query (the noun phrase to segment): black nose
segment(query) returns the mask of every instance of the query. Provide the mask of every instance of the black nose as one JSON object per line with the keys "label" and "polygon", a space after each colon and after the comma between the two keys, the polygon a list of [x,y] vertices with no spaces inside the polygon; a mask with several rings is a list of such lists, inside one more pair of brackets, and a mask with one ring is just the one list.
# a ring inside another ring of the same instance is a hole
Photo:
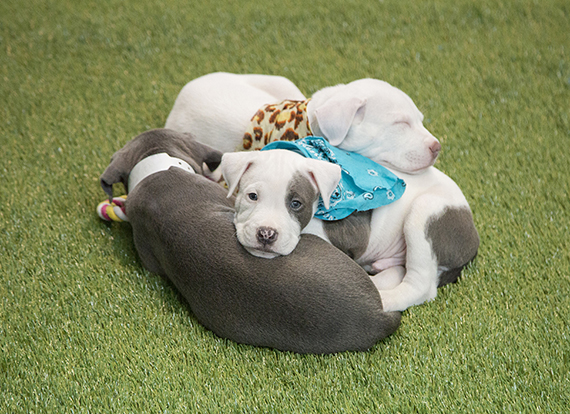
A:
{"label": "black nose", "polygon": [[275,229],[268,227],[260,227],[257,231],[257,240],[264,245],[268,245],[273,243],[277,239],[278,235],[277,231]]}

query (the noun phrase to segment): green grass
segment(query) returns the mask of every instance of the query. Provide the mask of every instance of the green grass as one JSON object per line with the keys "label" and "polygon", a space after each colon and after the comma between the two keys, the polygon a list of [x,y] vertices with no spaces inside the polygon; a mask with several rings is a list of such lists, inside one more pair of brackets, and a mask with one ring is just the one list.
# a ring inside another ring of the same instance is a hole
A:
{"label": "green grass", "polygon": [[[0,413],[33,412],[403,412],[565,412],[570,404],[570,267],[569,250],[570,198],[570,5],[566,0],[524,1],[457,0],[453,1],[348,0],[263,2],[225,1],[7,0],[0,2],[0,397]],[[97,181],[114,151],[143,130],[162,126],[180,88],[190,79],[217,70],[285,75],[309,95],[325,86],[365,77],[381,78],[408,92],[426,116],[426,125],[441,141],[444,149],[436,165],[457,181],[471,204],[482,241],[479,256],[458,284],[441,289],[435,301],[405,311],[399,331],[366,353],[344,353],[328,356],[300,355],[241,345],[214,336],[200,325],[169,283],[143,269],[135,253],[128,224],[105,224],[96,217],[95,206],[105,197]]]}

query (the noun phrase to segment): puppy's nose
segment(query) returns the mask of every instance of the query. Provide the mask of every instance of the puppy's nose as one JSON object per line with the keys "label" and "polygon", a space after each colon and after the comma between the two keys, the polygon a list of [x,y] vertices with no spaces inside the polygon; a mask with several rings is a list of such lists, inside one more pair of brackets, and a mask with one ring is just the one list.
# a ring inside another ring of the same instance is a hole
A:
{"label": "puppy's nose", "polygon": [[261,227],[257,229],[257,234],[256,236],[258,241],[264,245],[268,245],[274,243],[278,236],[278,232],[274,229],[269,227]]}
{"label": "puppy's nose", "polygon": [[437,141],[435,141],[430,147],[430,152],[431,150],[432,154],[434,157],[438,155],[441,150],[441,144]]}

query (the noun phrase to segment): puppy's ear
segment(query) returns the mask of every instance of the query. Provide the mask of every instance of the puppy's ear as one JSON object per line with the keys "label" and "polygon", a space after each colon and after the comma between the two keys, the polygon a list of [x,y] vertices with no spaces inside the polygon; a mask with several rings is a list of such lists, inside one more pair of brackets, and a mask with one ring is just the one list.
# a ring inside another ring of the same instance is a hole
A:
{"label": "puppy's ear", "polygon": [[202,165],[202,171],[204,176],[209,179],[215,182],[219,183],[222,178],[222,174],[221,169],[219,167],[212,171],[205,162]]}
{"label": "puppy's ear", "polygon": [[[349,97],[338,95],[326,101],[322,105],[315,109],[315,115],[320,129],[326,139],[333,145],[337,146],[344,140],[355,118],[362,118],[366,100],[356,97]],[[362,114],[357,117],[359,110]]]}
{"label": "puppy's ear", "polygon": [[207,153],[203,161],[203,163],[207,166],[210,171],[213,171],[218,168],[221,162],[222,157],[222,153],[221,152],[216,150],[212,150],[212,151]]}
{"label": "puppy's ear", "polygon": [[241,178],[254,161],[254,159],[257,155],[257,152],[235,152],[233,153],[225,153],[223,154],[220,166],[223,176],[229,188],[227,197],[229,198],[234,192],[238,185]]}
{"label": "puppy's ear", "polygon": [[121,151],[117,151],[112,157],[109,165],[100,177],[100,185],[108,196],[110,202],[113,197],[113,184],[121,182],[126,188],[128,176],[130,170],[127,170],[128,166]]}
{"label": "puppy's ear", "polygon": [[201,163],[202,170],[202,174],[206,177],[216,182],[220,181],[222,177],[220,166],[222,157],[222,152],[212,149],[208,147],[210,150],[203,156],[202,165]]}
{"label": "puppy's ear", "polygon": [[311,159],[307,159],[308,172],[309,176],[317,188],[323,200],[326,209],[330,208],[330,197],[338,185],[341,178],[341,169],[338,165],[325,161]]}

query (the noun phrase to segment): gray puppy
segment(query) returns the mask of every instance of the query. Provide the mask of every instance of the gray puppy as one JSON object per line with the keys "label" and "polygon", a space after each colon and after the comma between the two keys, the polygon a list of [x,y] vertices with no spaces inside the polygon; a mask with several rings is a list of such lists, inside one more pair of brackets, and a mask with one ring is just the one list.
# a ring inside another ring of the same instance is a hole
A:
{"label": "gray puppy", "polygon": [[395,331],[400,323],[400,312],[383,312],[380,295],[366,272],[341,251],[315,236],[303,235],[295,251],[288,256],[268,260],[252,256],[238,242],[233,222],[235,199],[226,197],[226,190],[201,175],[204,162],[212,171],[220,162],[221,152],[194,141],[190,134],[159,129],[145,132],[132,140],[114,154],[100,181],[105,192],[112,198],[113,184],[122,182],[127,188],[131,171],[142,160],[154,154],[164,153],[188,163],[197,174],[178,168],[170,168],[146,177],[132,189],[127,189],[126,213],[132,226],[134,243],[143,265],[149,270],[167,277],[183,295],[198,320],[217,335],[242,343],[302,353],[330,353],[351,350],[366,350]]}

